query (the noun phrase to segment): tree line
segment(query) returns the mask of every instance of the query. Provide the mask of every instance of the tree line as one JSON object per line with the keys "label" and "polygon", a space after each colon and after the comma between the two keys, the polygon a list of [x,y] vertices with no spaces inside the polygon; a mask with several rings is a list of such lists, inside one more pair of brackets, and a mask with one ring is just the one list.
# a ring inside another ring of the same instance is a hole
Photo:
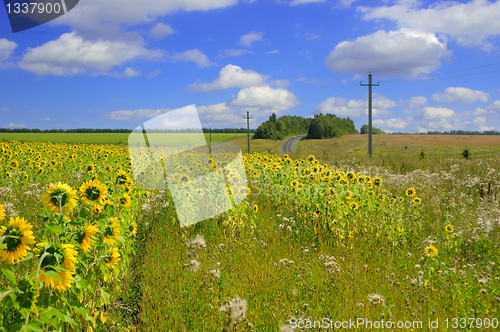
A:
{"label": "tree line", "polygon": [[[90,128],[68,129],[49,129],[43,130],[39,129],[17,128],[12,129],[10,128],[0,128],[0,133],[130,133],[134,130],[130,129],[100,129]],[[186,128],[188,129],[147,129],[148,132],[155,133],[201,133],[200,129]],[[212,133],[247,133],[247,128],[224,128],[222,129],[211,129]],[[202,128],[203,133],[210,133],[210,128]],[[251,128],[249,132],[253,133],[257,130]]]}
{"label": "tree line", "polygon": [[269,120],[261,124],[257,129],[253,137],[255,139],[265,139],[280,140],[287,136],[307,133],[308,129],[310,125],[311,119],[298,116],[293,116],[287,115],[283,116],[278,119],[274,112],[269,118]]}

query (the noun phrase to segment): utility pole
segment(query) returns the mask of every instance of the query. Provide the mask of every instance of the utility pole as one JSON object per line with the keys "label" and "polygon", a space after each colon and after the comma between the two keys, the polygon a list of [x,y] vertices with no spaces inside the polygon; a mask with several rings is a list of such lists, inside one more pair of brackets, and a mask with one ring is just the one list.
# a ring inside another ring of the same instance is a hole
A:
{"label": "utility pole", "polygon": [[248,148],[248,152],[246,153],[250,154],[250,135],[249,124],[249,120],[253,118],[249,117],[249,113],[247,110],[247,116],[243,119],[247,119],[247,134]]}
{"label": "utility pole", "polygon": [[211,155],[211,145],[212,141],[211,138],[211,132],[212,134],[211,129],[211,128],[210,126],[209,133],[209,152]]}
{"label": "utility pole", "polygon": [[368,152],[371,158],[372,156],[372,86],[379,86],[379,84],[372,84],[372,75],[370,71],[369,74],[369,83],[367,84],[361,84],[361,81],[360,84],[362,86],[367,86],[369,87],[369,91],[368,106],[369,112],[368,137]]}

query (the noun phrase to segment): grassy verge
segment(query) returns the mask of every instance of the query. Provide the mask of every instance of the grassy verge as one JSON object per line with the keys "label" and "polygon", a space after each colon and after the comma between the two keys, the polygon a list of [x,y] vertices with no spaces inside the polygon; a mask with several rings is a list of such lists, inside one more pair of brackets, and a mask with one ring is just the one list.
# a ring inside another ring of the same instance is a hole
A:
{"label": "grassy verge", "polygon": [[[288,199],[278,190],[249,196],[248,205],[242,204],[235,211],[184,229],[178,228],[172,206],[161,208],[163,196],[151,199],[156,203],[144,217],[145,247],[142,258],[141,331],[173,330],[178,331],[222,331],[230,319],[220,309],[237,296],[245,300],[245,314],[235,327],[234,331],[277,331],[285,324],[302,320],[303,324],[330,318],[334,321],[363,318],[372,321],[390,320],[396,324],[409,322],[414,331],[429,330],[429,320],[439,319],[438,331],[452,330],[451,318],[471,316],[492,319],[497,317],[500,300],[498,247],[499,225],[494,213],[498,213],[499,204],[497,198],[499,161],[485,162],[475,160],[433,172],[396,170],[386,167],[364,169],[373,176],[382,175],[387,200],[393,195],[412,200],[404,195],[407,188],[413,187],[423,202],[418,212],[400,225],[408,232],[404,243],[394,243],[387,231],[375,225],[394,211],[385,208],[351,219],[352,236],[341,237],[333,231],[317,228],[323,222],[330,222],[326,198],[317,200],[305,195],[298,199]],[[353,168],[358,170],[371,164],[344,157],[337,165],[345,171]],[[204,236],[206,247],[193,249],[186,244],[199,234]],[[440,250],[436,257],[427,257],[424,249],[432,243]],[[437,168],[432,159],[413,158],[408,164],[432,163],[427,168]],[[271,168],[279,159],[263,156],[260,162]],[[260,183],[278,182],[277,177],[260,176]],[[479,185],[489,182],[493,190],[482,192]],[[286,187],[294,177],[282,179]],[[450,223],[453,227],[453,232],[447,232],[445,228]],[[488,331],[483,327],[474,327],[475,331]],[[357,330],[371,330],[364,325]],[[251,210],[254,205],[258,206],[257,212]],[[448,327],[443,321],[450,318]],[[313,209],[320,209],[317,216]]]}

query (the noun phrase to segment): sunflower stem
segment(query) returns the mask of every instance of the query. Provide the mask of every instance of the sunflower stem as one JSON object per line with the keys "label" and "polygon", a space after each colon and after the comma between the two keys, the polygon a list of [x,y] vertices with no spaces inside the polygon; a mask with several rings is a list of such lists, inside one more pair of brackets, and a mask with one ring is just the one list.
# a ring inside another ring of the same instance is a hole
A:
{"label": "sunflower stem", "polygon": [[0,293],[0,303],[3,299],[4,298],[10,294],[15,292],[15,291],[11,289],[3,293]]}
{"label": "sunflower stem", "polygon": [[39,275],[39,272],[42,262],[45,257],[49,255],[49,253],[47,252],[43,252],[45,253],[41,256],[37,265],[37,270],[36,277],[40,276]]}

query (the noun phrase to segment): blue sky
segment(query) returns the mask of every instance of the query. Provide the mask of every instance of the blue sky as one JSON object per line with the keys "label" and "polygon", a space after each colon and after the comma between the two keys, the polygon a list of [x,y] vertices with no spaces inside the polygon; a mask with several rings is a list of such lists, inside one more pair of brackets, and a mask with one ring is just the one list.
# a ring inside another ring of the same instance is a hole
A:
{"label": "blue sky", "polygon": [[82,0],[73,10],[51,22],[16,34],[12,34],[4,6],[0,10],[0,128],[132,128],[170,110],[196,104],[203,126],[218,128],[246,127],[245,114],[250,111],[251,128],[255,128],[272,114],[310,116],[322,112],[353,119],[357,129],[367,122],[368,89],[358,83],[368,83],[368,72],[372,71],[374,83],[380,82],[380,86],[373,88],[374,126],[390,132],[425,132],[431,130],[500,130],[500,1],[485,0],[440,2],[404,0],[393,1],[335,0],[184,0]]}

